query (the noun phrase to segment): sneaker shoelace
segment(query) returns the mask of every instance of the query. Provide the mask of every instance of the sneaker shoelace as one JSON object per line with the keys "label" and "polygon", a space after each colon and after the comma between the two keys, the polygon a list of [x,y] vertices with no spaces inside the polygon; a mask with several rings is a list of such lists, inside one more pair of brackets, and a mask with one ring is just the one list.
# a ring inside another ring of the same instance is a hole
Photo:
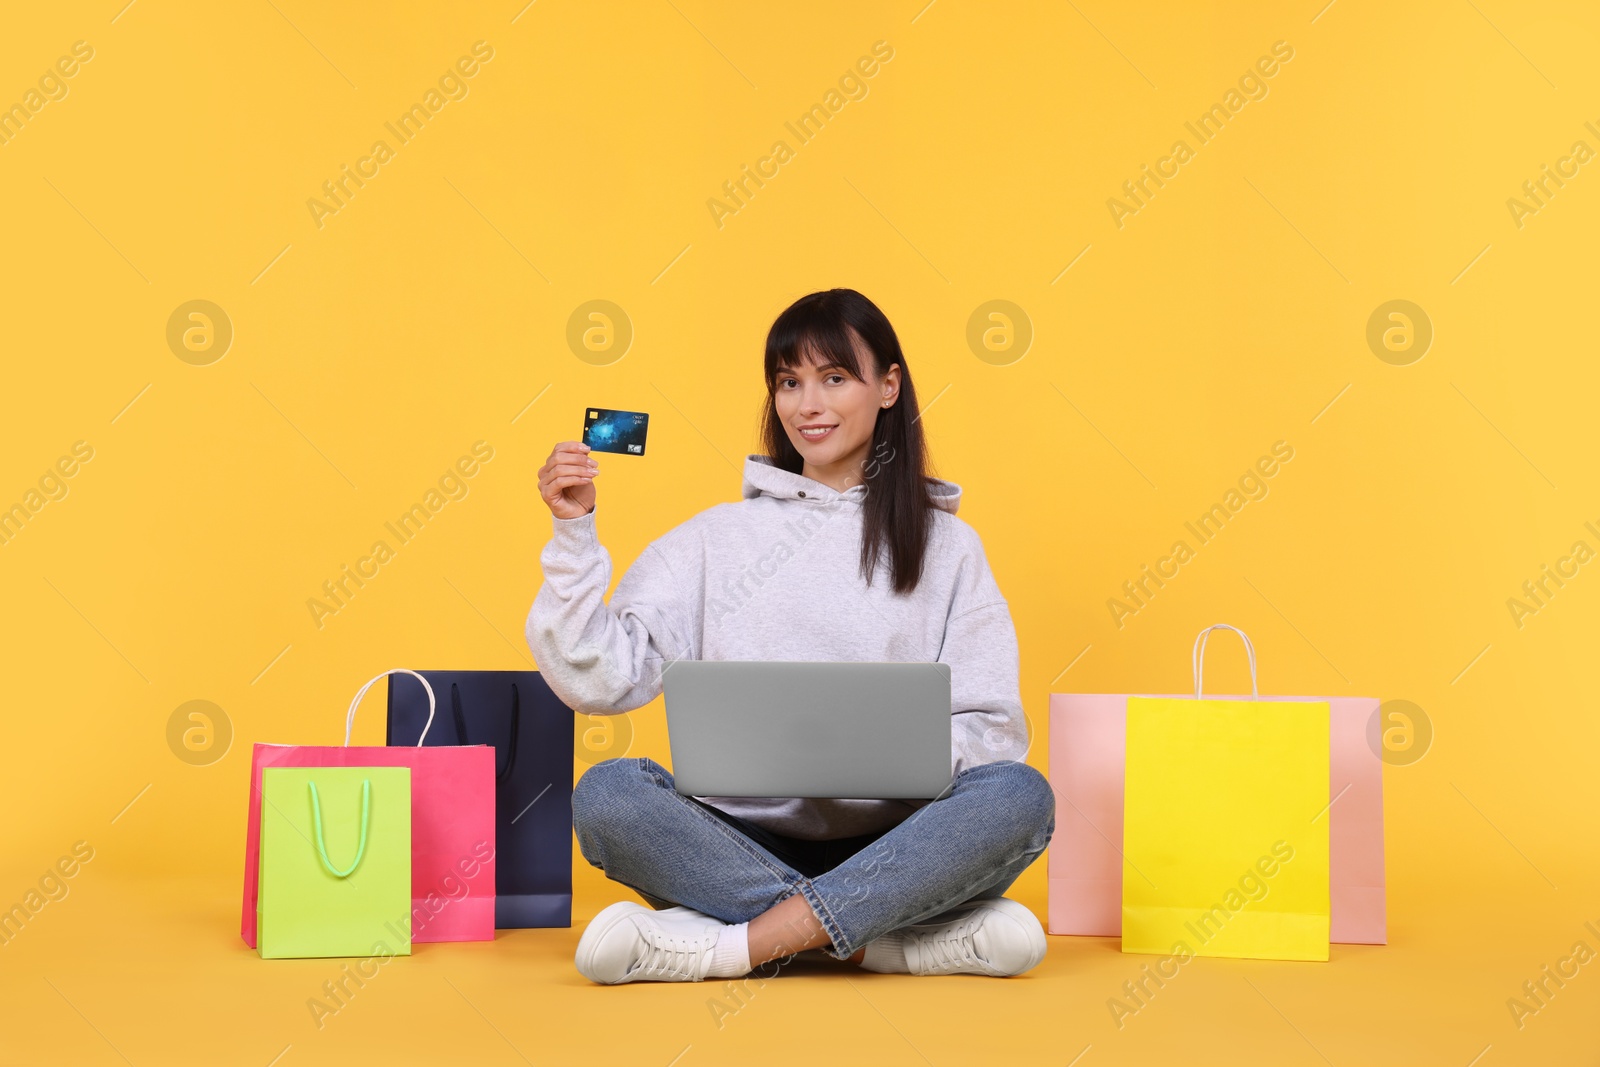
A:
{"label": "sneaker shoelace", "polygon": [[714,945],[713,935],[675,935],[659,929],[646,929],[641,931],[645,945],[644,953],[633,967],[632,973],[652,977],[671,977],[682,976],[695,981],[701,980],[700,963]]}
{"label": "sneaker shoelace", "polygon": [[948,927],[936,934],[925,935],[918,939],[923,955],[923,964],[928,973],[946,972],[953,969],[969,969],[976,964],[988,968],[988,961],[979,955],[974,942],[974,936],[986,917],[984,913],[978,913],[959,922],[953,929]]}

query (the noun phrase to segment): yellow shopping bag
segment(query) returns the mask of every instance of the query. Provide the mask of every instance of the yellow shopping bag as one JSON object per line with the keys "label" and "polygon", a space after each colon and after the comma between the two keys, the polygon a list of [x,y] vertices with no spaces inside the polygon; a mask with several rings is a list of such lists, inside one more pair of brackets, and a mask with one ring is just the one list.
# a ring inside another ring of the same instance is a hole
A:
{"label": "yellow shopping bag", "polygon": [[[1296,960],[1327,960],[1329,939],[1329,805],[1330,714],[1328,702],[1259,702],[1253,648],[1243,633],[1221,623],[1201,633],[1194,648],[1195,698],[1130,697],[1127,702],[1122,947],[1125,952]],[[1201,698],[1204,641],[1212,628],[1234,630],[1244,639],[1250,659],[1252,699]]]}

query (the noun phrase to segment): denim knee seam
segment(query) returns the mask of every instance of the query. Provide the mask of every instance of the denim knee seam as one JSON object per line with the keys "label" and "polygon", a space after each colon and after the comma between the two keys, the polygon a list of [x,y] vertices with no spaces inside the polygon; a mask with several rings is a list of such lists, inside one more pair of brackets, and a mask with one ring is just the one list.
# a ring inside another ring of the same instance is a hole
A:
{"label": "denim knee seam", "polygon": [[747,838],[723,821],[705,811],[694,801],[677,793],[675,788],[655,769],[645,764],[655,762],[641,756],[641,769],[650,774],[661,788],[669,790],[698,817],[711,823],[737,846],[765,868],[777,879],[792,889],[795,885],[786,869],[773,864],[770,859]]}

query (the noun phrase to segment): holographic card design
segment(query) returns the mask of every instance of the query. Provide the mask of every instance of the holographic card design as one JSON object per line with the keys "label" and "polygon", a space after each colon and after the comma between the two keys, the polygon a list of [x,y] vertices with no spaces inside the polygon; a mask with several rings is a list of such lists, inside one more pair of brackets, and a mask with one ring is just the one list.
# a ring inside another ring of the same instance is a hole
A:
{"label": "holographic card design", "polygon": [[588,408],[586,412],[582,441],[594,451],[640,456],[644,456],[649,417],[647,413],[624,411],[601,408]]}

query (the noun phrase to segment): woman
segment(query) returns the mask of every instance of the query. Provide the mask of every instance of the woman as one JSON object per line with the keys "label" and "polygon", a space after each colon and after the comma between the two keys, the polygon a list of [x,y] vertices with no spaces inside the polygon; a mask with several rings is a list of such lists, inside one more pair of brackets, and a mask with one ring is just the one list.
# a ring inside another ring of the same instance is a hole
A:
{"label": "woman", "polygon": [[612,568],[595,530],[597,463],[580,442],[559,443],[539,472],[540,494],[553,513],[553,537],[541,555],[545,579],[527,619],[526,638],[551,689],[579,713],[617,713],[640,707],[662,692],[661,673],[676,660],[938,661],[951,665],[953,782],[939,800],[680,797],[670,772],[649,757],[615,758],[584,772],[573,794],[574,825],[583,857],[655,906],[620,901],[599,912],[579,941],[576,968],[595,983],[739,977],[768,962],[814,948],[877,972],[1019,975],[1043,959],[1046,939],[1036,917],[1001,894],[1045,848],[1054,828],[1054,796],[1043,776],[1024,762],[1028,729],[1020,702],[1015,629],[975,531],[956,516],[960,487],[926,475],[925,445],[912,378],[892,326],[871,300],[848,288],[805,296],[778,316],[766,341],[764,454],[746,457],[741,501],[715,505],[650,543],[604,603]]}

